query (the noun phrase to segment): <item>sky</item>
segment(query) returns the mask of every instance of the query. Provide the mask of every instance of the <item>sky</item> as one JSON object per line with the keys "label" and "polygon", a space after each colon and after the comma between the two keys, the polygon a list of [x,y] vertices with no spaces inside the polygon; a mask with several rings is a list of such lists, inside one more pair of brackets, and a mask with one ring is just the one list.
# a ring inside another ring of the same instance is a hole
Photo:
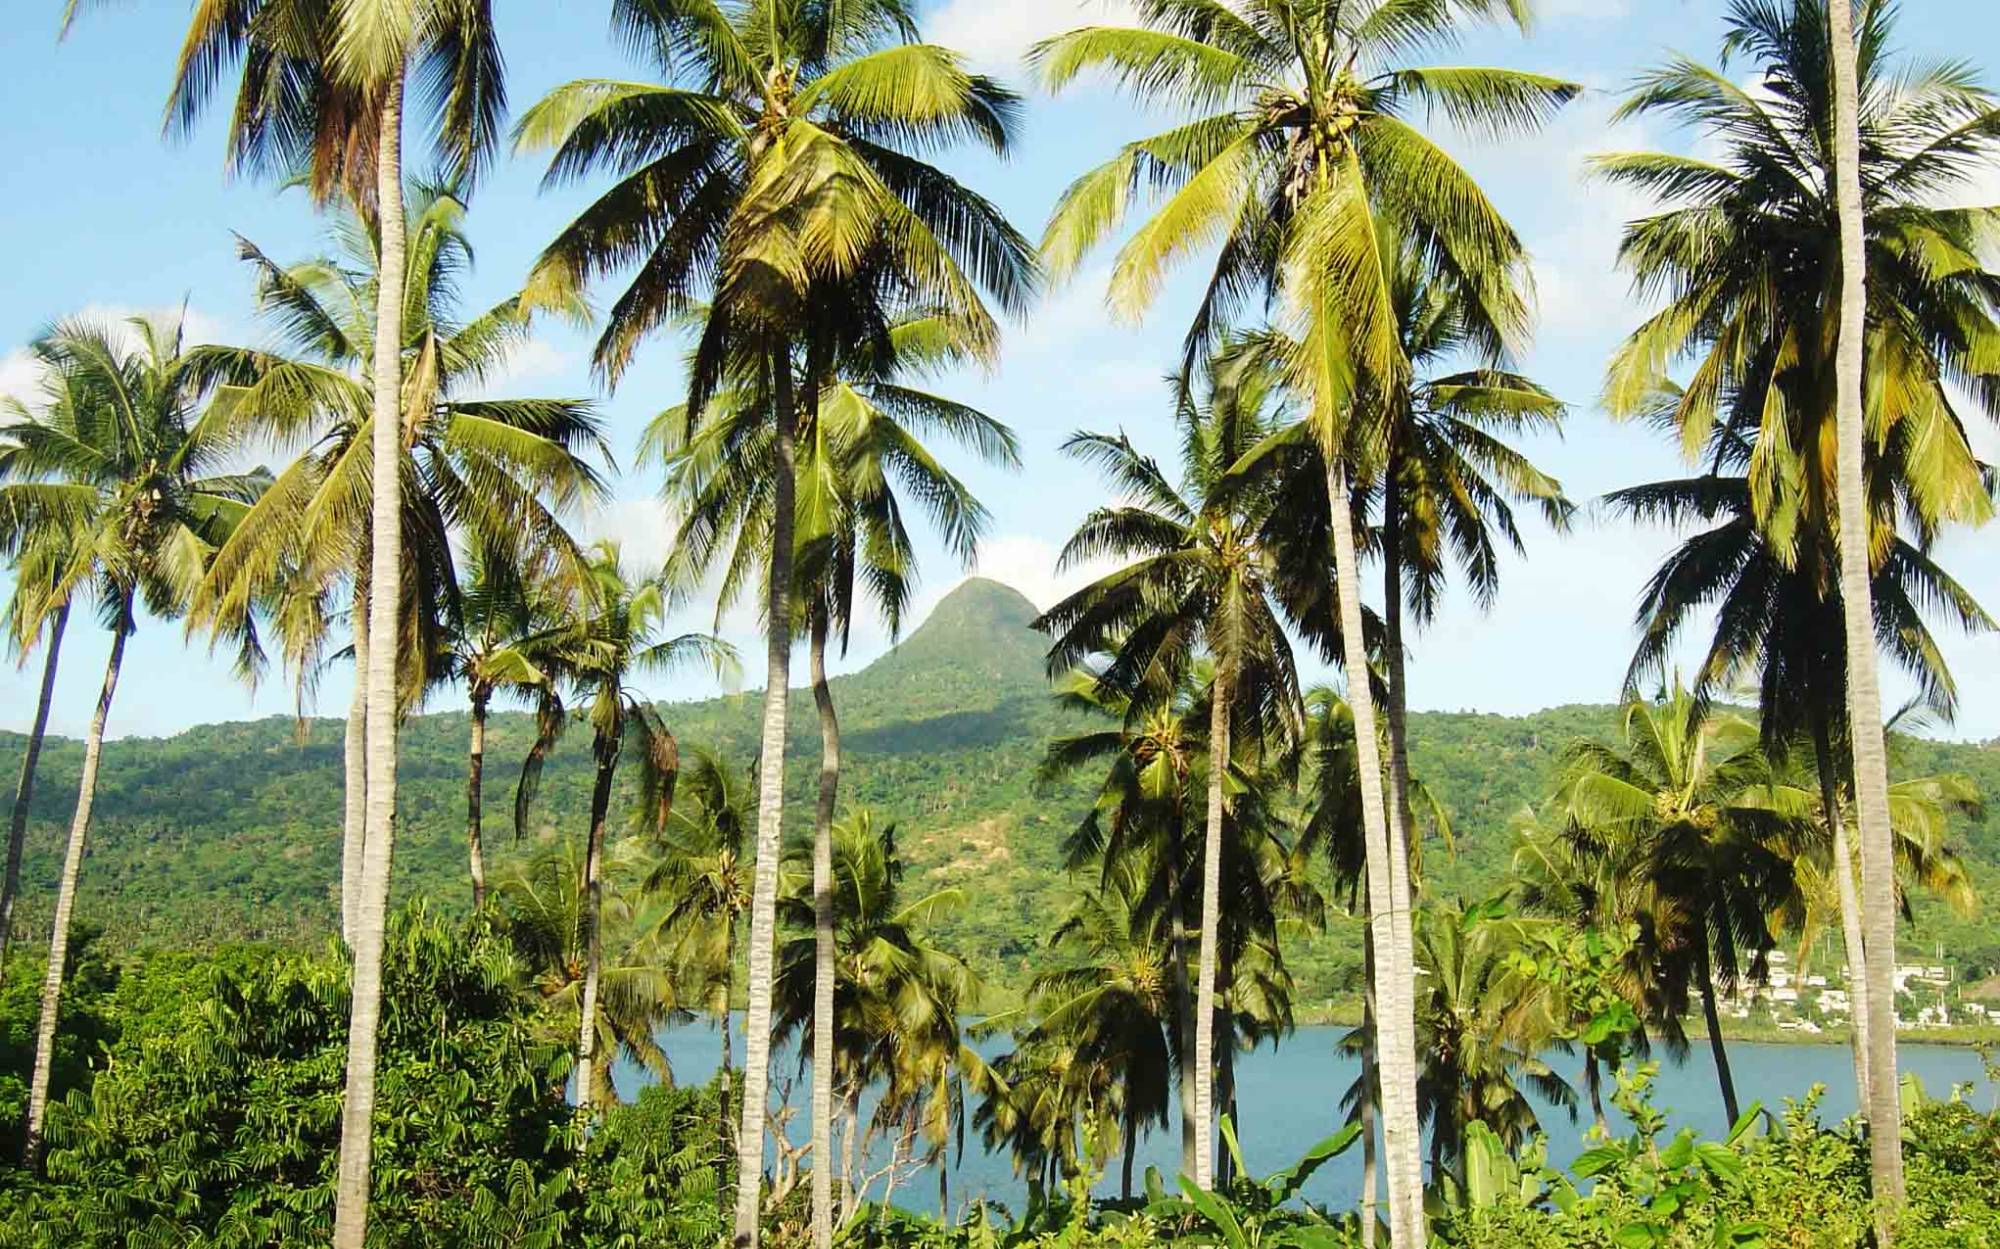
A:
{"label": "sky", "polygon": [[[192,339],[269,343],[236,249],[239,233],[274,257],[303,259],[321,252],[324,227],[303,195],[226,173],[218,109],[188,137],[162,137],[162,107],[189,9],[181,0],[135,0],[101,7],[58,43],[53,0],[45,19],[0,23],[0,149],[9,170],[0,204],[0,393],[31,394],[35,377],[23,349],[48,323],[71,314],[112,318],[185,309]],[[1543,0],[1533,35],[1481,29],[1431,64],[1502,64],[1566,76],[1589,88],[1542,134],[1499,141],[1442,135],[1523,236],[1532,254],[1541,316],[1522,368],[1573,406],[1563,434],[1533,438],[1524,448],[1579,501],[1681,471],[1676,452],[1651,432],[1609,422],[1594,404],[1606,358],[1641,316],[1614,261],[1620,227],[1651,207],[1632,194],[1584,180],[1584,161],[1598,151],[1690,147],[1693,138],[1653,122],[1610,124],[1611,111],[1635,74],[1674,52],[1713,60],[1722,24],[1723,0]],[[1061,456],[1058,445],[1073,430],[1121,431],[1171,464],[1170,410],[1163,385],[1196,292],[1192,265],[1138,325],[1115,322],[1104,307],[1107,251],[1008,328],[999,365],[936,384],[1013,426],[1023,449],[1018,473],[982,467],[963,454],[945,455],[992,511],[973,569],[926,542],[916,618],[971,572],[1008,582],[1044,608],[1088,579],[1091,568],[1058,569],[1061,544],[1104,491],[1090,470]],[[1676,535],[1613,521],[1587,506],[1570,532],[1556,535],[1524,515],[1527,557],[1506,559],[1499,602],[1485,611],[1457,592],[1411,649],[1412,707],[1509,713],[1617,697],[1634,641],[1632,617],[1642,585]],[[629,565],[657,562],[672,534],[653,467],[631,463],[641,428],[683,394],[677,342],[652,339],[613,394],[591,377],[589,331],[552,323],[491,384],[495,394],[593,397],[619,457],[614,499],[576,519],[585,535],[618,538]],[[968,153],[945,163],[1035,237],[1064,186],[1127,140],[1173,122],[1093,82],[1054,97],[1031,90],[1018,149],[1006,160]],[[110,731],[114,736],[170,734],[195,724],[291,713],[288,684],[275,673],[252,690],[176,623],[147,620],[131,643]],[[474,198],[468,224],[478,256],[467,302],[484,307],[517,288],[534,256],[602,184],[544,191],[537,157],[505,155]],[[569,78],[643,75],[609,39],[603,4],[497,0],[515,111]],[[924,35],[1027,90],[1021,55],[1036,39],[1082,23],[1119,19],[1118,0],[931,0]],[[1989,0],[1905,0],[1898,42],[1913,56],[1990,56],[2000,45],[2000,7]],[[1941,734],[1980,740],[2000,737],[2000,638],[1942,635],[1961,690],[1961,716]],[[108,636],[80,617],[66,640],[52,729],[73,735],[85,728],[108,650]],[[1945,537],[1939,561],[2000,611],[2000,527]],[[26,729],[33,714],[41,656],[0,663],[0,729]],[[719,623],[746,658],[745,684],[763,682],[753,615],[738,608]],[[859,668],[890,644],[879,625],[861,623],[840,668]],[[343,714],[351,678],[337,666],[320,681],[317,710]],[[646,687],[664,699],[712,694],[712,680],[687,674]],[[1974,437],[1984,457],[2000,461],[2000,423],[1975,417]],[[710,628],[713,605],[697,605],[670,623],[676,631]],[[1999,168],[1968,194],[1982,203],[2000,203]]]}

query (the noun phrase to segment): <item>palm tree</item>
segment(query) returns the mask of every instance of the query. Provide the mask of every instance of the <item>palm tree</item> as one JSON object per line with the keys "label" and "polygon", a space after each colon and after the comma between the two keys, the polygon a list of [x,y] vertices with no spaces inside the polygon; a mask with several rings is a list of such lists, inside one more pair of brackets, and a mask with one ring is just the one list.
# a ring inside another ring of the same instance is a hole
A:
{"label": "palm tree", "polygon": [[1132,503],[1098,509],[1086,516],[1060,556],[1063,567],[1108,556],[1133,562],[1058,603],[1036,625],[1051,634],[1050,673],[1068,673],[1095,653],[1113,653],[1100,687],[1126,690],[1141,673],[1154,688],[1170,689],[1204,651],[1213,663],[1207,741],[1207,793],[1194,1016],[1194,1181],[1204,1189],[1212,1187],[1216,978],[1220,948],[1224,825],[1233,736],[1256,748],[1275,735],[1282,742],[1296,737],[1300,714],[1290,646],[1269,595],[1272,569],[1258,538],[1271,493],[1232,486],[1228,470],[1270,433],[1266,376],[1224,361],[1209,365],[1200,402],[1184,393],[1177,408],[1185,484],[1179,490],[1124,435],[1076,434],[1064,446],[1069,453],[1101,467],[1110,483],[1130,495]]}
{"label": "palm tree", "polygon": [[1150,1125],[1167,1124],[1175,1022],[1171,953],[1158,909],[1149,905],[1150,872],[1130,859],[1107,864],[1102,886],[1079,895],[1047,944],[1051,954],[1068,957],[1067,965],[1037,973],[1029,988],[1035,1025],[1020,1041],[1027,1048],[1044,1041],[1064,1047],[1069,1062],[1083,1068],[1102,1067],[1116,1084],[1122,1157],[1120,1198],[1131,1200],[1138,1137]]}
{"label": "palm tree", "polygon": [[731,1012],[736,995],[736,951],[741,920],[751,907],[751,870],[744,853],[752,835],[754,800],[745,777],[714,751],[691,747],[692,764],[684,763],[668,825],[642,887],[651,902],[642,922],[648,931],[667,944],[686,999],[700,1002],[716,1017],[721,1046],[722,1118],[727,1125],[733,1073]]}
{"label": "palm tree", "polygon": [[547,1040],[568,1046],[585,1025],[592,1029],[591,1054],[577,1060],[575,1089],[579,1105],[606,1106],[616,1098],[611,1078],[614,1059],[624,1055],[656,1080],[671,1082],[672,1069],[657,1037],[663,1027],[686,1017],[663,950],[638,921],[634,906],[637,864],[615,859],[595,935],[599,947],[593,1007],[586,1013],[583,1002],[593,959],[587,931],[592,931],[582,843],[567,838],[499,872],[495,884],[496,913],[522,965],[524,990],[553,1034]]}
{"label": "palm tree", "polygon": [[[691,663],[704,663],[722,675],[734,664],[733,650],[716,638],[694,633],[656,641],[668,605],[660,575],[629,577],[621,567],[619,546],[602,540],[592,548],[581,606],[588,616],[563,630],[550,649],[593,731],[592,752],[595,767],[581,884],[584,972],[581,984],[578,1061],[581,1070],[590,1070],[595,1059],[598,994],[602,956],[603,877],[608,813],[620,757],[629,741],[642,767],[637,823],[658,835],[668,824],[679,767],[679,746],[651,701],[627,683],[637,675],[667,673]],[[532,753],[523,791],[530,797],[545,750]],[[595,1105],[591,1090],[580,1089],[579,1101]],[[559,733],[562,716],[549,721]]]}
{"label": "palm tree", "polygon": [[[1862,185],[1858,47],[1848,0],[1829,0],[1829,53],[1833,82],[1833,166],[1840,247],[1839,328],[1836,343],[1836,522],[1841,521],[1840,579],[1848,694],[1846,707],[1861,847],[1863,906],[1876,908],[1864,923],[1864,978],[1868,986],[1868,1078],[1862,1093],[1868,1098],[1872,1181],[1877,1204],[1877,1240],[1890,1246],[1904,1195],[1900,1113],[1901,1086],[1896,1077],[1893,990],[1896,932],[1890,906],[1894,893],[1893,842],[1884,739],[1876,728],[1882,715],[1871,600],[1873,526],[1866,479],[1866,411],[1865,378],[1868,288],[1867,233]],[[1874,958],[1865,958],[1871,940]]]}
{"label": "palm tree", "polygon": [[[1627,677],[1628,694],[1649,678],[1663,676],[1670,654],[1692,620],[1713,611],[1715,628],[1692,691],[1704,702],[1748,677],[1756,682],[1764,750],[1781,760],[1803,740],[1813,760],[1821,817],[1829,822],[1830,881],[1835,887],[1851,992],[1858,1007],[1866,998],[1861,917],[1841,793],[1849,787],[1836,745],[1846,739],[1844,672],[1839,598],[1832,581],[1836,558],[1823,534],[1801,535],[1788,559],[1758,521],[1748,471],[1751,445],[1718,428],[1706,475],[1617,490],[1605,500],[1614,511],[1636,520],[1703,525],[1668,557],[1642,594],[1638,617],[1642,638]],[[1893,659],[1922,685],[1931,710],[1948,717],[1956,705],[1956,686],[1925,618],[1925,608],[1943,612],[1969,632],[1996,627],[1968,592],[1916,546],[1890,531],[1890,553],[1877,570],[1872,601]],[[1854,1012],[1857,1080],[1867,1089],[1866,1013]]]}
{"label": "palm tree", "polygon": [[1147,889],[1148,906],[1164,918],[1171,1013],[1170,1042],[1178,1075],[1182,1174],[1193,1174],[1195,1153],[1193,1000],[1186,913],[1191,783],[1197,759],[1204,754],[1205,709],[1191,704],[1185,684],[1169,696],[1103,688],[1109,666],[1100,663],[1093,671],[1074,672],[1056,693],[1060,706],[1108,725],[1055,739],[1049,744],[1038,780],[1048,786],[1094,764],[1106,767],[1093,802],[1064,844],[1065,868],[1073,874],[1096,867],[1102,889],[1123,865],[1144,861],[1154,867]]}
{"label": "palm tree", "polygon": [[[69,600],[50,601],[67,559],[71,536],[60,517],[43,517],[26,528],[0,530],[0,550],[12,546],[14,590],[7,611],[9,646],[20,655],[23,665],[38,641],[46,644],[36,712],[28,737],[10,819],[4,871],[0,878],[0,984],[4,984],[28,821],[40,754],[50,713],[61,647],[70,612]],[[3,402],[11,419],[20,419],[20,401],[10,398]]]}
{"label": "palm tree", "polygon": [[471,720],[467,781],[468,862],[475,910],[484,906],[487,892],[482,833],[485,740],[490,704],[496,694],[506,693],[539,703],[548,696],[561,671],[562,650],[574,605],[567,590],[557,584],[554,559],[481,542],[468,549],[460,596],[460,623],[443,666],[466,684]]}
{"label": "palm tree", "polygon": [[[831,827],[836,811],[841,758],[840,726],[826,667],[828,642],[847,643],[855,611],[857,581],[864,585],[896,638],[918,570],[906,518],[914,507],[927,514],[954,555],[969,565],[988,520],[984,506],[924,447],[923,433],[943,433],[997,464],[1019,465],[1012,431],[979,410],[872,373],[880,363],[864,357],[845,361],[799,438],[793,578],[809,642],[809,672],[821,730],[822,752],[815,816],[814,869],[820,903],[821,980],[810,1114],[815,1159],[831,1153],[832,999]],[[712,396],[698,429],[685,405],[666,411],[647,428],[641,459],[658,456],[669,470],[669,493],[687,531],[735,540],[726,554],[698,540],[681,546],[682,576],[693,582],[717,558],[726,558],[726,584],[740,585],[763,558],[762,538],[771,531],[774,438],[754,390],[731,390]],[[934,371],[972,356],[962,325],[930,313],[903,318],[889,330],[896,372]],[[813,1168],[814,1200],[831,1208],[830,1168]]]}
{"label": "palm tree", "polygon": [[[1615,360],[1606,395],[1614,412],[1646,410],[1672,362],[1689,358],[1699,365],[1669,409],[1692,459],[1719,421],[1757,447],[1746,473],[1757,518],[1787,565],[1799,544],[1820,548],[1819,593],[1840,619],[1840,719],[1864,727],[1850,733],[1866,860],[1873,838],[1879,908],[1854,900],[1887,952],[1870,948],[1854,923],[1850,950],[1886,985],[1895,947],[1883,874],[1891,871],[1873,638],[1887,637],[1865,598],[1892,552],[1899,509],[1924,548],[1937,527],[1952,520],[1983,521],[1992,508],[1945,379],[1964,379],[1981,405],[1991,407],[1991,373],[1983,362],[1996,338],[1981,256],[1995,229],[1987,211],[1935,208],[1941,192],[1966,182],[1993,152],[1995,102],[1967,67],[1950,62],[1899,70],[1889,60],[1893,6],[1866,5],[1857,39],[1850,5],[1794,0],[1733,6],[1725,52],[1753,56],[1768,90],[1753,93],[1695,61],[1679,60],[1647,76],[1626,111],[1667,113],[1723,140],[1727,157],[1716,162],[1646,153],[1602,158],[1603,173],[1672,200],[1669,210],[1629,227],[1623,253],[1643,289],[1666,296],[1666,308],[1638,331]],[[1900,1194],[1894,1077],[1862,1070],[1867,1103],[1890,1116],[1876,1139],[1879,1189],[1890,1209]],[[1865,1051],[1894,1061],[1886,1004],[1870,1000]],[[1839,542],[1840,518],[1869,517],[1868,545]],[[1854,403],[1866,404],[1866,437]],[[1861,373],[1876,378],[1862,398]]]}
{"label": "palm tree", "polygon": [[[248,0],[197,8],[181,57],[169,108],[170,119],[187,128],[200,115],[227,67],[242,66],[230,137],[230,158],[306,176],[323,200],[339,187],[367,206],[376,225],[378,275],[374,296],[369,440],[373,464],[401,463],[407,252],[403,160],[405,111],[416,111],[448,179],[471,181],[493,151],[505,102],[501,55],[490,3],[467,0],[412,6],[385,0]],[[374,472],[370,486],[368,650],[365,657],[366,741],[364,849],[353,932],[355,967],[334,1243],[340,1249],[361,1249],[367,1223],[383,930],[386,921],[393,842],[403,547],[400,473]],[[409,110],[405,92],[414,66],[421,93],[417,109]],[[410,377],[421,385],[429,381],[419,368]]]}
{"label": "palm tree", "polygon": [[1544,921],[1502,918],[1488,913],[1487,907],[1426,910],[1418,925],[1419,964],[1424,973],[1418,1013],[1420,1052],[1425,1056],[1419,1078],[1419,1106],[1431,1133],[1431,1173],[1440,1184],[1452,1165],[1463,1161],[1466,1128],[1475,1121],[1485,1124],[1513,1151],[1523,1150],[1542,1129],[1528,1090],[1576,1120],[1577,1094],[1543,1056],[1562,1034],[1561,1004],[1547,981],[1523,973],[1517,956],[1526,944],[1525,931]]}
{"label": "palm tree", "polygon": [[[1008,309],[1022,309],[1035,283],[1031,250],[993,207],[924,158],[933,148],[969,139],[1004,153],[1012,139],[1016,99],[991,79],[967,73],[954,52],[916,42],[914,16],[900,0],[833,6],[785,6],[769,0],[738,6],[691,0],[667,6],[616,0],[613,19],[677,86],[584,80],[559,87],[524,117],[516,135],[522,146],[553,149],[551,181],[608,171],[619,181],[564,230],[538,263],[533,285],[557,299],[622,269],[634,275],[612,308],[595,356],[600,371],[615,382],[644,336],[707,305],[691,371],[690,408],[698,417],[721,386],[752,383],[771,426],[774,471],[766,596],[767,662],[755,905],[751,915],[749,1032],[735,1240],[756,1244],[761,1174],[791,624],[797,438],[843,360],[863,344],[883,350],[897,295],[973,326],[980,355],[990,357],[998,336],[979,294],[981,287]],[[815,1210],[815,1244],[832,1240],[828,1201]]]}
{"label": "palm tree", "polygon": [[[1470,0],[1414,6],[1389,0],[1246,0],[1242,3],[1142,3],[1143,28],[1085,28],[1043,43],[1034,53],[1048,84],[1058,88],[1088,70],[1105,70],[1141,96],[1169,95],[1207,112],[1179,127],[1126,145],[1114,159],[1071,184],[1045,234],[1044,251],[1055,274],[1065,275],[1117,228],[1139,193],[1165,197],[1119,252],[1109,296],[1115,311],[1136,316],[1153,300],[1167,269],[1196,247],[1217,243],[1215,266],[1184,346],[1183,372],[1189,375],[1243,306],[1259,299],[1295,320],[1290,372],[1326,461],[1340,632],[1350,675],[1367,672],[1349,494],[1376,470],[1381,458],[1352,415],[1358,392],[1394,393],[1411,369],[1402,356],[1378,242],[1377,215],[1417,238],[1493,324],[1517,338],[1526,309],[1513,303],[1523,256],[1519,241],[1463,170],[1405,119],[1418,108],[1437,108],[1458,123],[1495,131],[1536,126],[1581,89],[1575,84],[1514,71],[1477,68],[1405,68],[1394,63],[1412,50],[1446,43],[1465,20],[1493,15],[1526,25],[1526,0]],[[1423,1240],[1415,1068],[1408,891],[1381,796],[1373,698],[1358,680],[1354,702],[1362,754],[1373,895],[1383,973],[1385,1125],[1390,1157],[1393,1240],[1400,1249]]]}
{"label": "palm tree", "polygon": [[[862,807],[834,828],[836,946],[834,1079],[844,1107],[843,1214],[851,1214],[860,1197],[853,1164],[862,1138],[887,1129],[921,1140],[934,1160],[942,1156],[963,1120],[964,1071],[978,1069],[979,1061],[962,1040],[959,1017],[978,1003],[979,983],[965,961],[933,944],[929,929],[965,901],[959,890],[946,888],[907,900],[903,886],[905,866],[897,850],[895,824],[877,824],[871,811]],[[797,1035],[809,1047],[816,1028],[817,936],[803,934],[786,942],[779,953],[774,1039]],[[816,905],[809,886],[788,891],[782,906],[793,930],[811,935]],[[860,1099],[870,1086],[882,1090],[869,1126],[860,1122]]]}
{"label": "palm tree", "polygon": [[31,1166],[39,1154],[73,912],[106,728],[129,637],[142,607],[158,619],[179,614],[207,559],[267,483],[267,474],[218,474],[234,444],[231,426],[207,404],[218,383],[229,378],[227,353],[185,349],[180,321],[132,318],[123,329],[80,322],[60,323],[31,348],[46,374],[43,404],[33,412],[12,401],[0,466],[0,515],[8,526],[0,545],[17,547],[25,535],[53,526],[68,532],[59,564],[41,569],[33,584],[44,605],[92,601],[114,640],[86,743],[79,791],[59,880],[29,1094],[24,1153]]}
{"label": "palm tree", "polygon": [[1645,912],[1649,936],[1638,945],[1656,960],[1643,974],[1653,983],[1639,998],[1657,1006],[1657,1022],[1677,1032],[1676,1017],[1684,1012],[1689,983],[1698,991],[1727,1116],[1734,1123],[1739,1111],[1717,1004],[1717,987],[1732,985],[1774,945],[1768,921],[1796,889],[1791,848],[1811,839],[1810,821],[1763,800],[1773,775],[1753,725],[1735,713],[1714,713],[1677,682],[1660,701],[1629,700],[1623,711],[1622,744],[1581,742],[1572,747],[1554,809],[1581,857],[1602,861],[1631,908]]}
{"label": "palm tree", "polygon": [[[460,284],[472,261],[463,202],[443,188],[418,188],[412,195],[404,306],[406,371],[401,534],[404,548],[400,618],[398,714],[408,711],[448,670],[449,639],[465,608],[452,542],[461,536],[468,550],[541,549],[573,578],[582,558],[561,519],[567,509],[602,498],[605,486],[591,460],[610,461],[592,405],[575,399],[488,399],[478,392],[530,333],[531,319],[517,295],[467,318],[460,309]],[[375,326],[368,312],[381,279],[375,233],[364,218],[352,213],[335,219],[330,255],[283,267],[246,240],[238,249],[257,277],[260,308],[284,333],[277,353],[243,353],[242,370],[255,379],[222,396],[244,419],[306,446],[219,554],[195,595],[192,619],[241,630],[274,583],[293,577],[304,587],[350,586],[356,674],[365,673],[369,641],[369,484],[373,459],[370,397]],[[357,680],[346,735],[347,805],[342,848],[343,936],[353,941],[365,841],[366,681]]]}
{"label": "palm tree", "polygon": [[1380,550],[1383,568],[1383,637],[1392,817],[1406,846],[1415,843],[1408,760],[1406,651],[1403,622],[1406,606],[1419,627],[1432,621],[1453,559],[1482,608],[1497,597],[1499,573],[1495,536],[1523,555],[1525,547],[1510,504],[1535,503],[1552,529],[1565,529],[1573,508],[1558,483],[1503,440],[1505,434],[1559,430],[1564,406],[1527,377],[1492,366],[1441,374],[1444,362],[1480,353],[1480,346],[1502,336],[1502,328],[1484,323],[1484,310],[1458,285],[1434,271],[1416,241],[1406,236],[1381,247],[1392,268],[1389,292],[1410,373],[1400,386],[1383,392]]}

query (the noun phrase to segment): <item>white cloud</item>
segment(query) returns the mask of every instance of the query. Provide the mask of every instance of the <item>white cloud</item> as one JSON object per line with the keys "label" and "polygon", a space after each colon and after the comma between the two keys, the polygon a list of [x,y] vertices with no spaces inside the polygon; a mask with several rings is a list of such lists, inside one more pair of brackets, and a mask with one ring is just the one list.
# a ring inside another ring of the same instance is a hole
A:
{"label": "white cloud", "polygon": [[658,568],[670,549],[674,527],[665,505],[655,497],[617,499],[592,511],[584,517],[583,531],[588,541],[610,540],[618,544],[622,563],[629,569]]}
{"label": "white cloud", "polygon": [[1128,24],[1134,21],[1134,9],[1122,0],[950,0],[925,22],[925,39],[963,53],[980,70],[1017,73],[1028,50],[1039,40],[1085,24]]}
{"label": "white cloud", "polygon": [[0,356],[0,397],[12,397],[25,403],[33,400],[40,384],[42,369],[26,350],[15,350]]}
{"label": "white cloud", "polygon": [[[228,324],[195,308],[179,306],[141,307],[112,304],[88,304],[58,321],[110,327],[114,343],[123,351],[134,351],[140,346],[136,330],[129,322],[138,317],[164,322],[181,321],[185,346],[222,343],[228,340]],[[0,394],[32,405],[38,400],[44,370],[24,344],[0,355]]]}
{"label": "white cloud", "polygon": [[1546,21],[1585,20],[1614,20],[1629,16],[1631,9],[1630,0],[1543,0],[1537,10],[1537,16]]}
{"label": "white cloud", "polygon": [[560,347],[542,337],[528,338],[511,349],[502,365],[488,376],[480,389],[487,395],[501,396],[522,393],[528,388],[577,377],[582,371],[584,362],[581,353]]}

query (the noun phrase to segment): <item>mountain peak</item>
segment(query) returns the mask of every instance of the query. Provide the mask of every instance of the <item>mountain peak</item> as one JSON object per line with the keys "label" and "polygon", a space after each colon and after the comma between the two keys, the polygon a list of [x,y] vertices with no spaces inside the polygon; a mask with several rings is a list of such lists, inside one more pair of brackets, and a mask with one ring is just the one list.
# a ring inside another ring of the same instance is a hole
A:
{"label": "mountain peak", "polygon": [[1033,603],[1014,588],[996,580],[975,576],[968,578],[942,598],[918,632],[935,627],[960,628],[969,625],[1001,624],[1013,628],[1030,629],[1042,613]]}
{"label": "mountain peak", "polygon": [[1032,626],[1041,613],[1029,599],[1008,585],[986,578],[972,577],[953,589],[934,607],[925,621],[868,670],[875,677],[910,676],[945,668],[1003,686],[1044,685],[1043,662],[1047,642]]}

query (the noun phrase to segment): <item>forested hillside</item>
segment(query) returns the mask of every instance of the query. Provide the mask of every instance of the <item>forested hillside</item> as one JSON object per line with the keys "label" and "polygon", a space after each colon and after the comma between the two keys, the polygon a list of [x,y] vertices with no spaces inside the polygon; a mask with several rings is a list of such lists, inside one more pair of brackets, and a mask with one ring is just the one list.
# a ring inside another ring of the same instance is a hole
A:
{"label": "forested hillside", "polygon": [[[944,927],[945,940],[1002,983],[1019,983],[1060,910],[1066,888],[1059,844],[1088,801],[1082,782],[1042,789],[1034,777],[1046,741],[1077,722],[1052,704],[1031,603],[997,582],[974,580],[953,593],[894,652],[833,685],[846,732],[845,802],[866,804],[898,823],[906,857],[931,883],[961,886],[968,901]],[[315,944],[332,932],[336,908],[341,723],[316,719],[300,735],[289,718],[201,727],[167,739],[121,739],[108,745],[80,914],[122,943],[205,943],[242,938]],[[1436,892],[1479,898],[1504,874],[1515,816],[1545,793],[1567,743],[1613,730],[1611,706],[1567,706],[1519,717],[1472,713],[1422,713],[1412,717],[1413,767],[1453,815],[1453,846],[1429,846],[1425,872]],[[453,711],[414,718],[403,737],[398,896],[428,895],[456,908],[468,905],[463,849],[467,715]],[[82,750],[78,742],[50,741],[25,866],[30,925],[50,898]],[[552,761],[528,830],[531,840],[582,835],[589,783],[588,731],[573,729]],[[494,716],[486,770],[489,853],[506,863],[526,853],[511,837],[512,787],[533,728],[526,712]],[[664,709],[682,742],[714,747],[744,767],[753,753],[759,701],[754,693]],[[2000,796],[2000,748],[1903,739],[1897,761],[1906,775],[1951,771],[1970,775],[1987,795]],[[1908,939],[1927,947],[1939,940],[1973,973],[2000,968],[2000,925],[1923,910]],[[1294,948],[1303,1006],[1317,1005],[1355,984],[1357,943],[1339,931]],[[809,698],[795,701],[788,811],[801,828],[811,813],[818,736]],[[2000,897],[2000,807],[1958,832],[1986,897]],[[17,771],[22,738],[0,735],[0,767]],[[629,808],[635,782],[627,775],[613,819]]]}

